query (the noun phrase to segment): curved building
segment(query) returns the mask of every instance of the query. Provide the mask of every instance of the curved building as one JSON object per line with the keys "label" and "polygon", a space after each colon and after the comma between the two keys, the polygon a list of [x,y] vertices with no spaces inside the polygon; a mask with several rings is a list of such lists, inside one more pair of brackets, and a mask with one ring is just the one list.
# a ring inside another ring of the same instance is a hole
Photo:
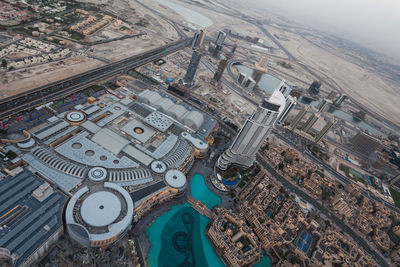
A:
{"label": "curved building", "polygon": [[255,160],[255,157],[260,147],[267,137],[275,123],[279,114],[281,114],[285,107],[285,97],[280,91],[276,90],[269,99],[265,99],[262,103],[256,110],[246,121],[230,148],[223,153],[218,160],[217,167],[222,170],[226,170],[231,165],[237,165],[244,168],[248,168],[252,166]]}
{"label": "curved building", "polygon": [[13,265],[13,259],[9,250],[5,248],[0,247],[0,266],[4,267],[8,267]]}
{"label": "curved building", "polygon": [[185,174],[178,170],[174,169],[170,170],[165,174],[165,182],[168,186],[178,190],[181,191],[183,191],[186,187],[186,178]]}
{"label": "curved building", "polygon": [[[94,186],[92,187],[84,186],[75,193],[70,200],[67,207],[65,217],[67,230],[71,238],[83,246],[88,247],[106,247],[123,236],[130,227],[133,217],[133,212],[134,206],[131,198],[127,191],[121,187],[113,183],[106,182],[101,186]],[[93,170],[94,180],[100,179],[103,175],[100,169]]]}

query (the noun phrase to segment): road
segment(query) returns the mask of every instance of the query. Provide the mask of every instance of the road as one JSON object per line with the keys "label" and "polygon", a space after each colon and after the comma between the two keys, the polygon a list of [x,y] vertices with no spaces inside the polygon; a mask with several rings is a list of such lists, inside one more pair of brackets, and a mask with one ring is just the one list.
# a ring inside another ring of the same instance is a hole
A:
{"label": "road", "polygon": [[317,200],[306,193],[290,182],[278,173],[276,172],[274,168],[267,163],[260,155],[257,155],[257,161],[276,179],[285,187],[303,199],[311,204],[324,215],[331,220],[338,226],[347,234],[370,255],[371,255],[380,266],[390,266],[383,257],[376,250],[371,248],[367,241],[365,240],[341,219],[337,217],[330,211],[324,206],[320,204]]}
{"label": "road", "polygon": [[88,87],[98,81],[117,74],[122,71],[140,66],[182,49],[191,44],[192,38],[185,38],[162,47],[151,50],[132,57],[103,66],[77,75],[36,88],[2,100],[0,100],[0,119],[6,118],[25,110],[30,110],[35,107],[49,101],[60,98]]}

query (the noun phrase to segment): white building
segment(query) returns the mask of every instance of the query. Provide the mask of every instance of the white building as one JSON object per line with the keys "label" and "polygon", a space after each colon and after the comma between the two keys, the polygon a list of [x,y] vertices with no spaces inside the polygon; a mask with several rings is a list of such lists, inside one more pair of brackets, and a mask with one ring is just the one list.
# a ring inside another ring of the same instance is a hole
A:
{"label": "white building", "polygon": [[218,169],[225,170],[231,165],[238,165],[245,168],[251,167],[254,162],[256,154],[264,141],[267,137],[275,123],[278,117],[283,111],[285,107],[285,97],[279,90],[275,90],[269,99],[264,99],[263,103],[259,105],[257,109],[246,121],[230,148],[222,154],[218,160]]}

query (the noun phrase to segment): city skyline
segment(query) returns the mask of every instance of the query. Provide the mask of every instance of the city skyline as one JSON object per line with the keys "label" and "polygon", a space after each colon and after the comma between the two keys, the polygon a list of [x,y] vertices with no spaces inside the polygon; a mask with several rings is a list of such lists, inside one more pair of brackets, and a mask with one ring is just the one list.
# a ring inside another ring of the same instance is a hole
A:
{"label": "city skyline", "polygon": [[[165,266],[221,267],[322,266],[399,266],[400,259],[400,94],[397,90],[398,73],[394,61],[344,39],[303,24],[307,22],[323,28],[339,19],[336,29],[352,24],[347,33],[361,41],[362,32],[391,6],[386,0],[366,24],[364,13],[376,4],[376,0],[344,2],[305,0],[291,4],[287,1],[265,1],[249,0],[188,1],[178,0],[51,1],[0,1],[0,265],[5,267],[64,266],[160,267]],[[395,19],[390,12],[388,19],[370,29],[374,34],[386,23]],[[282,16],[273,15],[277,7],[283,9]],[[320,18],[330,9],[324,23]],[[297,12],[307,18],[301,22]],[[344,12],[336,16],[340,7]],[[360,25],[353,24],[358,17]]]}

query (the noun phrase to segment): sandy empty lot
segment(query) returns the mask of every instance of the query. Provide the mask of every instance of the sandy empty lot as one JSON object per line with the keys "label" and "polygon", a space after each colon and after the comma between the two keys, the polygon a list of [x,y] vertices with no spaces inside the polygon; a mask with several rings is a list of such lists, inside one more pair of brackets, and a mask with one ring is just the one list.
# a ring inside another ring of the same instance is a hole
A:
{"label": "sandy empty lot", "polygon": [[0,98],[4,98],[56,81],[103,65],[105,63],[95,60],[80,56],[72,56],[72,57],[59,61],[35,66],[28,68],[13,71],[0,74]]}
{"label": "sandy empty lot", "polygon": [[91,47],[93,50],[92,54],[99,57],[105,58],[109,60],[114,61],[120,60],[152,49],[165,45],[165,42],[161,40],[152,38],[151,36],[146,35],[144,36],[138,37],[121,40],[103,44],[96,45]]}

